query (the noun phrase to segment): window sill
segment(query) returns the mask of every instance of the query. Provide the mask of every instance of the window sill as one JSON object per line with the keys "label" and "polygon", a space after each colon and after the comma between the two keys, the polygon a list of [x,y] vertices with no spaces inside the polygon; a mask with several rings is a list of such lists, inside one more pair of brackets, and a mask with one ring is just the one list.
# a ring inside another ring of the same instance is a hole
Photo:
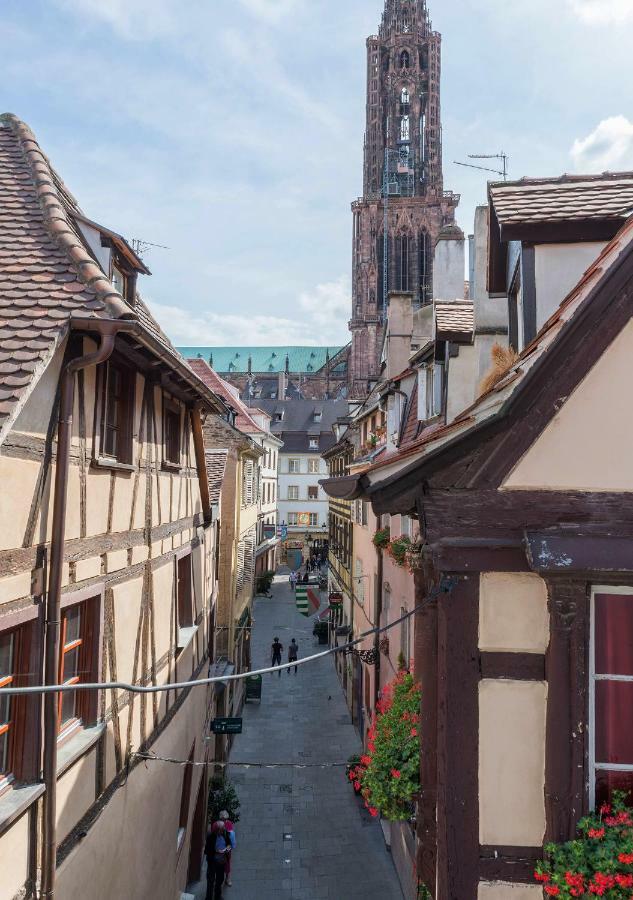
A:
{"label": "window sill", "polygon": [[41,797],[45,790],[44,784],[39,783],[10,788],[0,799],[0,835],[5,831],[34,803]]}
{"label": "window sill", "polygon": [[161,469],[164,471],[168,471],[174,473],[179,473],[182,468],[180,464],[163,460],[161,464]]}
{"label": "window sill", "polygon": [[92,458],[92,465],[93,467],[106,469],[125,472],[135,472],[137,469],[136,465],[124,463],[112,458],[102,457]]}
{"label": "window sill", "polygon": [[180,653],[184,651],[192,641],[198,630],[198,626],[194,625],[186,628],[178,628],[177,647],[177,651]]}
{"label": "window sill", "polygon": [[75,762],[79,759],[95,745],[106,729],[105,722],[86,728],[81,729],[58,748],[57,773],[58,778],[71,768]]}

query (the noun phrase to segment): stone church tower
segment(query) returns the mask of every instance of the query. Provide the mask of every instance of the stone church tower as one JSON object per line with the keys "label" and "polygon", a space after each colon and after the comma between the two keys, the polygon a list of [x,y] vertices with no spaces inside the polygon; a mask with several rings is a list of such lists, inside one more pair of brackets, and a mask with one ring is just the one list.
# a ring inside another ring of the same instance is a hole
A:
{"label": "stone church tower", "polygon": [[367,114],[364,153],[363,197],[353,203],[353,253],[350,379],[350,398],[361,398],[367,394],[369,379],[378,376],[388,295],[391,290],[412,292],[415,307],[431,302],[433,254],[438,234],[443,227],[453,223],[458,196],[443,190],[440,100],[441,35],[432,29],[425,0],[386,0],[379,34],[367,39]]}

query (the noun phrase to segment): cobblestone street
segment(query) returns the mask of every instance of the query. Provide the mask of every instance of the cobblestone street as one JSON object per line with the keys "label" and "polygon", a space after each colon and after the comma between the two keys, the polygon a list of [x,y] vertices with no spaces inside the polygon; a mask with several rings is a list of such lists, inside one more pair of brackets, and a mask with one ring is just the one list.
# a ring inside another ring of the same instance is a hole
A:
{"label": "cobblestone street", "polygon": [[[264,676],[261,705],[251,702],[244,707],[244,732],[235,739],[231,761],[249,763],[289,763],[305,765],[309,768],[231,768],[230,777],[235,784],[241,801],[241,819],[236,828],[238,848],[234,854],[233,886],[224,888],[224,896],[233,900],[349,900],[356,898],[401,900],[402,896],[390,855],[385,848],[380,825],[367,814],[345,780],[344,767],[318,768],[313,764],[343,763],[360,748],[331,659],[326,659],[292,672]],[[269,646],[277,634],[286,649],[293,636],[297,639],[302,658],[318,650],[312,634],[313,621],[297,613],[286,576],[279,576],[273,588],[273,599],[258,598],[254,607],[253,662],[255,669],[269,664]],[[204,900],[202,884],[195,900]]]}

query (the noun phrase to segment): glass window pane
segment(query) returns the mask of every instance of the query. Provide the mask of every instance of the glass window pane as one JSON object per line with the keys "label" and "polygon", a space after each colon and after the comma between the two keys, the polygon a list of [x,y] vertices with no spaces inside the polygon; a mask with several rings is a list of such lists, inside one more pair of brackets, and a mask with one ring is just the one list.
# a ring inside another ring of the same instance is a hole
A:
{"label": "glass window pane", "polygon": [[66,626],[65,645],[70,644],[79,639],[81,635],[81,607],[78,605],[68,609],[65,615]]}
{"label": "glass window pane", "polygon": [[75,647],[75,648],[64,653],[64,659],[62,679],[63,682],[69,681],[79,675],[79,657],[80,647]]}
{"label": "glass window pane", "polygon": [[630,794],[633,792],[633,772],[596,771],[596,808],[599,808],[602,803],[610,800],[614,791],[624,791]]}
{"label": "glass window pane", "polygon": [[598,674],[633,675],[633,594],[600,594],[595,596],[595,669]]}
{"label": "glass window pane", "polygon": [[633,717],[631,713],[633,706],[633,682],[595,681],[596,759],[597,764],[604,763],[633,765]]}
{"label": "glass window pane", "polygon": [[61,721],[62,725],[75,718],[76,718],[76,710],[77,692],[65,692],[62,696],[62,708]]}
{"label": "glass window pane", "polygon": [[0,681],[9,676],[13,675],[14,632],[0,634]]}
{"label": "glass window pane", "polygon": [[11,716],[11,705],[12,697],[5,695],[0,698],[0,726],[8,724],[10,720]]}

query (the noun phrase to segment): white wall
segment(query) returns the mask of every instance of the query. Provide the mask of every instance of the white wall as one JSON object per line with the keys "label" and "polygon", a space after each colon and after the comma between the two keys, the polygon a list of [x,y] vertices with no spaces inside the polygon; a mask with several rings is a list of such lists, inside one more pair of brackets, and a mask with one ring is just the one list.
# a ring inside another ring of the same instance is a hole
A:
{"label": "white wall", "polygon": [[586,243],[536,245],[535,250],[535,267],[537,310],[537,329],[538,331],[578,282],[584,273],[596,259],[606,244],[602,242],[590,242]]}
{"label": "white wall", "polygon": [[[303,513],[316,513],[318,517],[318,526],[309,526],[313,528],[319,527],[328,522],[328,503],[327,496],[317,482],[328,477],[327,464],[317,454],[288,453],[284,452],[279,454],[279,469],[278,476],[279,498],[278,506],[279,514],[279,522],[288,524],[290,512]],[[299,486],[299,501],[292,501],[288,500],[288,486]],[[300,473],[289,473],[289,459],[298,459],[300,463]],[[318,486],[318,501],[311,501],[307,499],[309,486]],[[313,474],[308,471],[308,460],[319,460],[319,471]],[[304,526],[299,527],[289,527],[289,536],[294,532],[304,532],[308,529]]]}

